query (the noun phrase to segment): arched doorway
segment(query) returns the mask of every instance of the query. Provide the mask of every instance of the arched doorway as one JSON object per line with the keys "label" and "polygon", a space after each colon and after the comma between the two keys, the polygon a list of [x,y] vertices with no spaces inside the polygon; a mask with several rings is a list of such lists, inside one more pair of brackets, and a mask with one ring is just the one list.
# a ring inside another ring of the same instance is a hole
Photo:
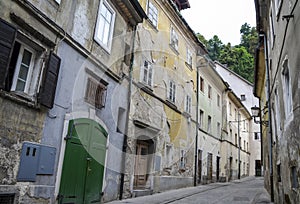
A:
{"label": "arched doorway", "polygon": [[66,137],[66,143],[65,154],[63,163],[61,180],[58,198],[60,204],[75,203],[100,203],[101,197],[106,152],[107,134],[103,127],[93,120],[83,118],[69,121],[68,133]]}
{"label": "arched doorway", "polygon": [[144,137],[140,137],[136,142],[136,155],[135,159],[134,180],[134,189],[145,189],[147,181],[151,172],[153,159],[154,149],[154,143],[152,139],[148,139]]}

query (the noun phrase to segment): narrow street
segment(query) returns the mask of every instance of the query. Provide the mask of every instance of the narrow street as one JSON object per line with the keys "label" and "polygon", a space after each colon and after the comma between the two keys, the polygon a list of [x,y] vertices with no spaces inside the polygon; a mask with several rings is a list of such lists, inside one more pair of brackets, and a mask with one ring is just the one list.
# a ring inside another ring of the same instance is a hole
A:
{"label": "narrow street", "polygon": [[250,177],[228,183],[214,183],[206,185],[202,185],[195,187],[173,190],[148,196],[141,197],[119,201],[110,202],[109,204],[125,203],[130,204],[150,203],[153,204],[166,204],[170,203],[175,204],[226,204],[238,203],[236,204],[245,203],[257,204],[260,203],[271,203],[269,195],[263,186],[263,182],[264,182],[262,177]]}

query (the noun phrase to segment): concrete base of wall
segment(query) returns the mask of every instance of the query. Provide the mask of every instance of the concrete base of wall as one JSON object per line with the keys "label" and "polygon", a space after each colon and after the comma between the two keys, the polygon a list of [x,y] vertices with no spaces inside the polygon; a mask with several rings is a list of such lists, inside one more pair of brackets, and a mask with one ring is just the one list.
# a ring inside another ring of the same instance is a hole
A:
{"label": "concrete base of wall", "polygon": [[154,193],[162,192],[167,190],[183,188],[193,186],[193,177],[186,177],[168,176],[154,176]]}

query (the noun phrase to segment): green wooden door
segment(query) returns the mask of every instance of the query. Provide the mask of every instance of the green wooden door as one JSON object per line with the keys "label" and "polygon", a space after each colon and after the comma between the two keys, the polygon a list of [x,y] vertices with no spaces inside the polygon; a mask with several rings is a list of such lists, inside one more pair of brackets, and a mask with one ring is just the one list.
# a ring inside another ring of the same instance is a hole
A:
{"label": "green wooden door", "polygon": [[70,121],[64,160],[59,197],[59,203],[66,204],[96,203],[100,203],[104,169],[106,148],[107,133],[99,124],[94,121],[87,119],[77,119],[73,121]]}

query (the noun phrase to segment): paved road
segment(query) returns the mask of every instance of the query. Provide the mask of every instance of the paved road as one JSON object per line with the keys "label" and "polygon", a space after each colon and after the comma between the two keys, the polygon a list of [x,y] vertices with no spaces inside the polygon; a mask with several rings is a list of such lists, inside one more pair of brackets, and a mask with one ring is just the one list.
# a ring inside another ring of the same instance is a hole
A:
{"label": "paved road", "polygon": [[215,183],[207,185],[202,185],[195,187],[173,190],[161,193],[154,194],[150,196],[141,197],[119,201],[110,202],[109,204],[118,204],[122,203],[131,204],[247,204],[260,204],[271,203],[269,195],[263,186],[263,177],[254,178],[256,177],[249,177],[240,180],[227,183]]}

